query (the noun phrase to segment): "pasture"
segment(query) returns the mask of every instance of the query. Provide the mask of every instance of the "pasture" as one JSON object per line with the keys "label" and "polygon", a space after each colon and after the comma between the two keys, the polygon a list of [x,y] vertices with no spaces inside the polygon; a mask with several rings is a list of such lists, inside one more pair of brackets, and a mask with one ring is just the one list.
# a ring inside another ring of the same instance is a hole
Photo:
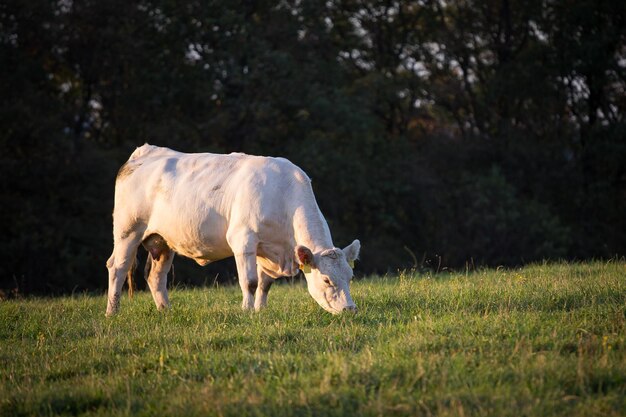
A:
{"label": "pasture", "polygon": [[539,264],[520,269],[431,274],[403,273],[394,276],[372,277],[352,282],[352,293],[360,312],[355,316],[330,316],[310,298],[302,283],[275,285],[270,292],[268,308],[260,314],[242,312],[239,286],[196,289],[173,288],[171,292],[172,309],[164,314],[156,311],[149,292],[138,293],[132,301],[124,294],[119,315],[105,319],[105,295],[79,295],[61,298],[26,298],[0,302],[0,416],[52,415],[319,416],[392,416],[396,415],[485,416],[626,416],[626,263],[614,262]]}

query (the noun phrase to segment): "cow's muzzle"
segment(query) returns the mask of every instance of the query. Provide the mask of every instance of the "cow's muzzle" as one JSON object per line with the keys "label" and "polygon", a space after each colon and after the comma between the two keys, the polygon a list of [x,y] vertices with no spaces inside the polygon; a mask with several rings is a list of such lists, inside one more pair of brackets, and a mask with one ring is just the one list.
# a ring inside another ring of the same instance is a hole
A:
{"label": "cow's muzzle", "polygon": [[355,305],[351,305],[351,306],[344,307],[342,311],[344,313],[349,313],[356,314],[357,312],[357,308]]}

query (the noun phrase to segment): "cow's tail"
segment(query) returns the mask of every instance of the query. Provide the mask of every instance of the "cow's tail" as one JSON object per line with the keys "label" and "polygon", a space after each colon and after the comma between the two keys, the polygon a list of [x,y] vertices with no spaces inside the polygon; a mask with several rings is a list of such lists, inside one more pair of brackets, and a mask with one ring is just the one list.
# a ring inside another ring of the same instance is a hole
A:
{"label": "cow's tail", "polygon": [[134,294],[134,287],[135,287],[133,279],[133,273],[135,269],[136,265],[136,257],[133,257],[133,260],[127,274],[127,278],[128,292],[129,298],[132,299]]}

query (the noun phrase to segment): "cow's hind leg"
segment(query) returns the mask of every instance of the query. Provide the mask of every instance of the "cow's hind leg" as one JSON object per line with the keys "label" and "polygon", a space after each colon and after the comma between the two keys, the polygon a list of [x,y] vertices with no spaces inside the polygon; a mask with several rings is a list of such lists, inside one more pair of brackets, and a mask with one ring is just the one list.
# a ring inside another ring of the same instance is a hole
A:
{"label": "cow's hind leg", "polygon": [[171,268],[174,257],[174,252],[169,248],[164,251],[155,259],[149,251],[146,263],[146,279],[156,305],[157,309],[162,310],[170,307],[167,288],[167,275]]}
{"label": "cow's hind leg", "polygon": [[115,241],[113,253],[107,262],[109,281],[106,315],[111,316],[115,314],[119,308],[121,293],[122,288],[129,270],[133,264],[138,246],[141,240],[141,233],[136,232],[130,234],[124,238]]}
{"label": "cow's hind leg", "polygon": [[258,283],[255,295],[255,300],[254,307],[256,311],[259,311],[267,305],[267,299],[269,290],[271,286],[274,281],[274,279],[263,272],[260,266],[256,269],[258,269]]}

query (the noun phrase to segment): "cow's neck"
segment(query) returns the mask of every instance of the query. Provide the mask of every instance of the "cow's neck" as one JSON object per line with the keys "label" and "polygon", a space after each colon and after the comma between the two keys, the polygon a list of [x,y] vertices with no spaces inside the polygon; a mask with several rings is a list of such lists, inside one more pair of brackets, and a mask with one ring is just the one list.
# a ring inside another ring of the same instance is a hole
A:
{"label": "cow's neck", "polygon": [[293,219],[294,235],[297,244],[306,246],[314,252],[323,250],[333,248],[332,238],[327,224],[314,200],[313,203],[299,206],[295,211]]}

